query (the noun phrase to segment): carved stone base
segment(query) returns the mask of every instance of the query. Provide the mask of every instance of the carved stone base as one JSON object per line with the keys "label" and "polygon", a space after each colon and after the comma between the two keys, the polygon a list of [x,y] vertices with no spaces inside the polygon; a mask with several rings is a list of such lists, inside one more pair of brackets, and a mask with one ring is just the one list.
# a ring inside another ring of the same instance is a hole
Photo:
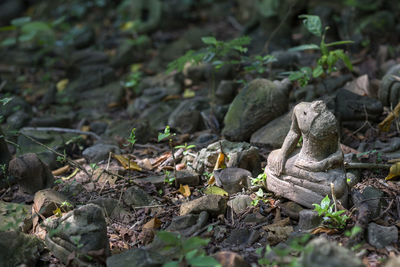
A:
{"label": "carved stone base", "polygon": [[[327,195],[325,194],[321,194],[301,186],[297,185],[290,181],[284,181],[290,179],[296,179],[298,178],[283,175],[279,178],[270,171],[267,166],[265,170],[267,176],[266,181],[266,186],[268,190],[274,192],[276,195],[284,197],[302,205],[308,208],[312,209],[315,207],[311,204],[320,204],[322,199]],[[347,207],[348,201],[348,194],[347,189],[341,196],[337,198],[341,203],[344,207]],[[321,185],[315,184],[316,188],[317,187],[325,186],[328,190],[329,185]],[[310,184],[310,181],[304,181],[304,183]],[[332,199],[330,192],[328,196]]]}

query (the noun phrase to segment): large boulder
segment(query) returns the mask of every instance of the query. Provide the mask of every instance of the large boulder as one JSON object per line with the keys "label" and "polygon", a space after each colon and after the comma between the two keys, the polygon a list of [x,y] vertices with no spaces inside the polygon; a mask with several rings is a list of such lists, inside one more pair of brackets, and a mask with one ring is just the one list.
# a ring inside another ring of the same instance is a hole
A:
{"label": "large boulder", "polygon": [[289,81],[285,80],[281,82],[274,82],[264,79],[256,79],[249,83],[249,85],[240,91],[231,104],[224,120],[225,125],[221,133],[230,140],[236,141],[247,140],[250,138],[251,134],[267,123],[285,113],[288,109],[288,95]]}

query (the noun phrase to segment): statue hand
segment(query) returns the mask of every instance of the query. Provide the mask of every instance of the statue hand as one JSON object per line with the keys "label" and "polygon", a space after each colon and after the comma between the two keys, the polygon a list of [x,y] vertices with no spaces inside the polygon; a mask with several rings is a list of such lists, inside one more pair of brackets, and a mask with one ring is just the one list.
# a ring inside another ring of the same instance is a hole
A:
{"label": "statue hand", "polygon": [[283,172],[283,170],[285,162],[285,158],[281,150],[278,150],[272,155],[268,158],[268,164],[271,171],[278,176]]}

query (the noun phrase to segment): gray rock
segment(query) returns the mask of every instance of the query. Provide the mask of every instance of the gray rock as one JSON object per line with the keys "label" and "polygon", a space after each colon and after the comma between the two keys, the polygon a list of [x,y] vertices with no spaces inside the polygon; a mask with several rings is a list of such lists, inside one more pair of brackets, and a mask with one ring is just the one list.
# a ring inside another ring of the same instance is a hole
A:
{"label": "gray rock", "polygon": [[115,57],[111,60],[111,64],[115,67],[119,67],[131,64],[142,61],[146,58],[146,49],[151,46],[151,39],[146,35],[140,35],[139,37],[133,40],[131,39],[125,39],[121,40],[116,53]]}
{"label": "gray rock", "polygon": [[257,212],[258,213],[253,213],[246,215],[246,216],[243,221],[246,223],[253,224],[257,224],[264,223],[268,221],[268,218],[264,216]]}
{"label": "gray rock", "polygon": [[371,217],[370,219],[376,218],[376,217],[380,215],[382,204],[382,198],[384,194],[382,191],[376,188],[368,186],[363,190],[362,195],[362,200],[368,205],[368,209],[370,213]]}
{"label": "gray rock", "polygon": [[272,63],[272,67],[275,68],[285,68],[283,69],[291,68],[295,66],[299,63],[299,58],[300,60],[301,54],[298,52],[294,52],[285,50],[281,50],[279,51],[273,51],[271,55],[275,57],[276,61]]}
{"label": "gray rock", "polygon": [[278,207],[281,209],[283,214],[285,214],[291,218],[297,220],[299,219],[299,214],[304,208],[295,202],[289,201],[288,202],[278,203]]}
{"label": "gray rock", "polygon": [[133,248],[122,253],[114,255],[108,258],[106,263],[108,267],[118,267],[122,266],[131,267],[160,267],[165,262],[165,258],[161,255],[157,253],[150,250],[146,250],[141,248]]}
{"label": "gray rock", "polygon": [[8,170],[10,175],[14,177],[19,185],[21,191],[31,194],[33,194],[42,189],[48,188],[52,186],[54,182],[54,178],[48,166],[41,161],[35,153],[29,153],[18,157],[10,161]]}
{"label": "gray rock", "polygon": [[336,243],[321,237],[318,237],[310,242],[306,247],[299,261],[300,266],[314,267],[318,267],[322,266],[327,267],[360,267],[364,266],[360,260],[349,250],[343,247],[336,244]]}
{"label": "gray rock", "polygon": [[84,26],[82,27],[76,27],[72,29],[72,37],[73,41],[72,45],[76,48],[78,49],[82,49],[87,47],[91,45],[95,40],[95,33],[93,28],[88,26]]}
{"label": "gray rock", "polygon": [[227,206],[227,199],[219,195],[206,195],[197,199],[189,201],[189,202],[182,203],[180,209],[180,214],[181,216],[192,213],[197,214],[203,212],[201,211],[206,211],[211,215],[216,216],[220,214],[224,214],[226,210]]}
{"label": "gray rock", "polygon": [[398,230],[396,226],[392,226],[388,227],[379,225],[375,223],[370,223],[368,226],[368,240],[369,244],[379,249],[383,248],[389,245],[398,241]]}
{"label": "gray rock", "polygon": [[74,120],[74,116],[73,112],[68,114],[51,114],[45,115],[41,117],[37,117],[33,118],[30,122],[30,126],[37,127],[56,127],[67,128],[71,128]]}
{"label": "gray rock", "polygon": [[1,266],[7,267],[16,266],[36,266],[41,256],[41,253],[44,253],[45,249],[43,242],[35,236],[22,233],[18,231],[2,231],[0,234],[0,260]]}
{"label": "gray rock", "polygon": [[245,169],[228,167],[228,168],[216,170],[214,172],[215,179],[218,186],[222,186],[224,190],[231,194],[238,193],[236,192],[241,192],[243,188],[247,188],[250,184],[250,179],[252,176],[251,172]]}
{"label": "gray rock", "polygon": [[319,214],[315,211],[306,209],[299,212],[299,224],[298,226],[300,230],[308,230],[313,229],[319,226],[322,222],[322,217],[318,215]]}
{"label": "gray rock", "polygon": [[208,101],[203,98],[195,98],[187,100],[181,102],[178,106],[170,115],[168,121],[168,125],[173,128],[177,130],[181,133],[192,133],[197,130],[200,126],[201,118],[200,112],[208,107]]}
{"label": "gray rock", "polygon": [[151,204],[153,200],[153,198],[143,190],[138,187],[134,186],[132,186],[125,190],[123,196],[123,200],[126,205],[131,206],[146,206]]}
{"label": "gray rock", "polygon": [[195,146],[196,144],[196,148],[200,149],[205,147],[211,144],[211,143],[215,143],[219,138],[219,136],[215,134],[207,132],[200,134],[194,141]]}
{"label": "gray rock", "polygon": [[106,122],[100,121],[95,121],[90,123],[90,130],[95,133],[99,135],[100,135],[106,132],[108,125]]}
{"label": "gray rock", "polygon": [[261,162],[259,156],[258,149],[250,144],[244,142],[240,143],[236,143],[225,140],[223,140],[210,144],[207,148],[203,148],[197,155],[193,163],[193,167],[197,173],[212,172],[219,154],[220,153],[221,145],[223,151],[226,155],[229,160],[226,164],[228,168],[229,167],[236,167],[245,169],[250,171],[253,176],[257,176],[261,171]]}
{"label": "gray rock", "polygon": [[192,171],[188,170],[184,170],[180,171],[177,171],[176,176],[176,181],[178,185],[180,184],[184,185],[195,186],[199,185],[200,181],[200,176],[196,173]]}
{"label": "gray rock", "polygon": [[173,101],[162,102],[156,103],[148,108],[142,111],[138,118],[138,120],[144,120],[148,122],[150,129],[160,130],[165,128],[166,125],[168,125],[168,118],[169,116],[173,111],[177,104],[177,101],[171,100]]}
{"label": "gray rock", "polygon": [[94,163],[96,163],[100,161],[105,160],[109,157],[109,153],[111,152],[116,154],[120,154],[121,152],[119,148],[116,146],[107,144],[99,143],[87,148],[82,152],[82,156],[86,158],[89,162]]}
{"label": "gray rock", "polygon": [[247,244],[249,240],[252,233],[253,232],[249,229],[233,229],[227,239],[223,242],[225,245],[234,246],[238,246]]}
{"label": "gray rock", "polygon": [[239,195],[234,198],[228,201],[227,204],[235,213],[235,214],[239,214],[246,210],[247,208],[251,206],[251,204],[252,200],[250,196],[246,195]]}
{"label": "gray rock", "polygon": [[25,112],[25,111],[20,110],[10,115],[7,119],[7,125],[12,129],[18,130],[23,127],[27,125],[31,119],[31,115],[30,114]]}
{"label": "gray rock", "polygon": [[339,119],[345,127],[352,129],[357,129],[363,124],[356,123],[365,119],[367,115],[368,120],[378,122],[383,111],[383,107],[381,102],[372,98],[365,96],[361,96],[349,91],[345,89],[339,89],[336,94],[336,104],[335,111]]}
{"label": "gray rock", "polygon": [[[44,225],[48,231],[48,233],[45,238],[45,242],[50,251],[64,264],[68,264],[70,254],[75,252],[78,256],[72,259],[72,264],[80,266],[98,266],[100,262],[96,262],[96,259],[101,258],[106,259],[104,258],[110,254],[109,247],[109,242],[107,236],[107,231],[106,222],[102,210],[99,206],[92,204],[87,204],[65,214],[61,218],[53,219],[55,220],[44,221]],[[84,256],[95,251],[100,254],[96,258]]]}
{"label": "gray rock", "polygon": [[163,175],[157,175],[155,176],[150,176],[143,178],[138,179],[135,181],[142,182],[148,182],[154,185],[158,189],[162,189],[165,184],[165,176]]}
{"label": "gray rock", "polygon": [[0,115],[7,119],[9,116],[18,111],[22,111],[28,114],[30,114],[32,113],[32,109],[31,105],[26,102],[25,100],[18,96],[14,96],[9,102],[0,109]]}
{"label": "gray rock", "polygon": [[141,143],[146,143],[152,138],[156,138],[157,131],[153,130],[149,125],[148,121],[144,120],[128,120],[124,119],[126,120],[113,121],[113,123],[109,125],[104,134],[108,137],[113,138],[117,136],[124,138],[126,138],[130,135],[131,129],[135,128],[135,135],[138,143],[143,144]]}
{"label": "gray rock", "polygon": [[[53,213],[57,208],[61,208],[64,212],[70,210],[74,206],[72,201],[67,198],[66,196],[59,192],[55,191],[51,189],[42,189],[44,190],[37,191],[35,194],[34,198],[35,212],[41,215],[46,218],[51,216],[55,214]],[[68,202],[71,206],[71,207],[61,205],[66,202]]]}
{"label": "gray rock", "polygon": [[209,217],[208,213],[206,211],[202,211],[199,215],[191,214],[180,216],[174,217],[172,221],[170,226],[168,227],[168,231],[177,232],[184,236],[190,236],[192,235],[206,225]]}
{"label": "gray rock", "polygon": [[[102,110],[106,110],[111,107],[116,106],[122,105],[123,100],[125,93],[125,89],[121,86],[120,82],[112,82],[88,91],[82,92],[79,94],[79,98],[77,100],[77,106],[85,110],[91,109]],[[83,117],[88,117],[82,112],[81,112]]]}
{"label": "gray rock", "polygon": [[230,104],[236,95],[238,84],[233,81],[228,80],[225,80],[221,81],[215,93],[216,95],[216,100],[217,104],[221,105]]}
{"label": "gray rock", "polygon": [[224,120],[225,125],[222,131],[222,134],[232,141],[245,141],[249,139],[252,134],[262,126],[283,114],[288,110],[288,93],[289,81],[285,80],[281,83],[275,83],[265,79],[257,79],[252,81],[249,85],[240,91],[231,104]]}
{"label": "gray rock", "polygon": [[[89,49],[84,49],[86,50],[81,50],[75,51],[71,54],[68,54],[66,59],[70,64],[72,66],[77,66],[81,68],[85,66],[96,65],[104,65],[108,63],[108,55],[105,53],[101,51],[96,51]],[[64,54],[62,55],[66,55],[64,50],[63,49]]]}
{"label": "gray rock", "polygon": [[97,205],[101,207],[106,217],[106,218],[110,218],[114,220],[126,222],[128,222],[130,218],[130,213],[123,208],[120,205],[118,200],[110,198],[99,198],[97,199],[89,202]]}
{"label": "gray rock", "polygon": [[143,89],[143,92],[141,96],[136,98],[132,103],[128,105],[127,110],[128,113],[131,117],[136,116],[142,113],[144,109],[145,109],[158,102],[161,102],[163,98],[167,96],[167,89],[163,87],[153,87],[149,88]]}
{"label": "gray rock", "polygon": [[258,145],[265,145],[273,148],[277,148],[281,147],[288,132],[289,132],[291,124],[291,112],[290,112],[273,120],[252,134],[250,139],[250,143]]}

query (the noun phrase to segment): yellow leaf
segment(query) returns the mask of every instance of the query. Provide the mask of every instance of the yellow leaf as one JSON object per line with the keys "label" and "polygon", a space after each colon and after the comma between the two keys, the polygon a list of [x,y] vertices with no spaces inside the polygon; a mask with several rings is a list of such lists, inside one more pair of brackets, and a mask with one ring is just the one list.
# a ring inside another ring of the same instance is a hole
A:
{"label": "yellow leaf", "polygon": [[56,87],[58,92],[62,92],[65,89],[69,82],[69,79],[64,79],[60,80],[58,83],[57,81]]}
{"label": "yellow leaf", "polygon": [[208,185],[212,185],[215,184],[215,178],[213,174],[208,181]]}
{"label": "yellow leaf", "polygon": [[73,171],[74,172],[69,175],[70,176],[64,177],[60,178],[63,180],[68,180],[75,176],[79,171],[79,168],[77,168]]}
{"label": "yellow leaf", "polygon": [[57,209],[53,211],[53,214],[57,216],[57,217],[61,217],[62,216],[62,212],[60,208],[58,207]]}
{"label": "yellow leaf", "polygon": [[136,26],[135,23],[136,25],[135,21],[129,21],[125,23],[121,26],[121,30],[126,31],[132,29]]}
{"label": "yellow leaf", "polygon": [[395,177],[400,176],[400,162],[398,162],[394,164],[390,167],[390,170],[388,175],[385,179],[385,180],[389,180],[394,178]]}
{"label": "yellow leaf", "polygon": [[220,152],[217,159],[214,169],[215,170],[222,168],[226,168],[225,160],[225,156],[224,153]]}
{"label": "yellow leaf", "polygon": [[142,168],[135,163],[134,161],[130,160],[127,158],[121,155],[112,154],[112,155],[125,169],[130,170],[142,171]]}
{"label": "yellow leaf", "polygon": [[130,65],[130,71],[132,72],[136,72],[140,70],[141,69],[143,64],[139,63],[135,64]]}
{"label": "yellow leaf", "polygon": [[228,196],[229,194],[224,190],[223,189],[216,186],[210,186],[212,187],[207,187],[205,191],[204,192],[205,194],[210,195],[215,195]]}
{"label": "yellow leaf", "polygon": [[191,98],[195,97],[195,92],[193,90],[187,89],[186,89],[183,94],[183,98]]}
{"label": "yellow leaf", "polygon": [[395,118],[399,117],[400,111],[400,102],[399,102],[394,109],[392,113],[391,111],[387,116],[378,126],[381,131],[385,132],[389,131],[391,125]]}
{"label": "yellow leaf", "polygon": [[191,193],[190,189],[188,185],[183,185],[183,187],[181,183],[180,186],[180,187],[178,191],[183,195],[183,196],[188,197],[192,194]]}
{"label": "yellow leaf", "polygon": [[162,223],[158,218],[155,217],[153,218],[145,224],[143,225],[142,230],[147,229],[155,229],[160,228]]}

